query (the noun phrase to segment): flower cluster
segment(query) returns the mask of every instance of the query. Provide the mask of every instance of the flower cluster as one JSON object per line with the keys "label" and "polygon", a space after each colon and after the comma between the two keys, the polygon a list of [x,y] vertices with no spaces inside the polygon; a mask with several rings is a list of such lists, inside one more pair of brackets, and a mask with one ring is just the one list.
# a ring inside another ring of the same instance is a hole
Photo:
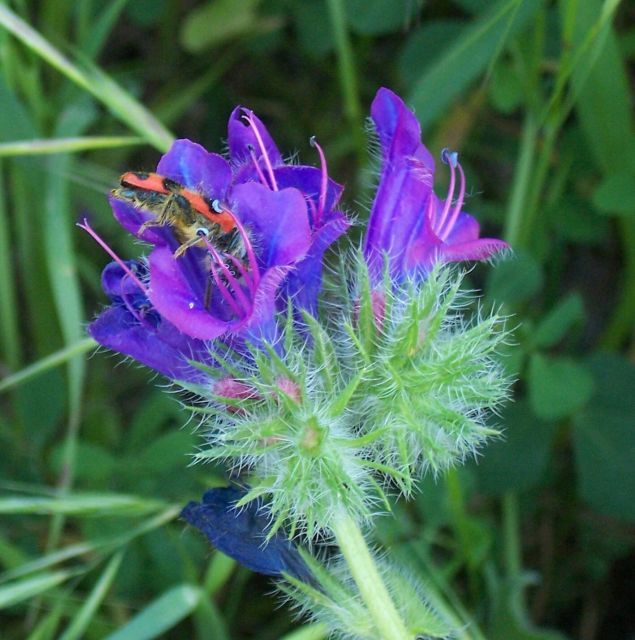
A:
{"label": "flower cluster", "polygon": [[158,164],[157,173],[221,206],[235,218],[241,254],[224,251],[209,238],[174,256],[179,243],[170,225],[152,225],[156,212],[115,197],[111,202],[115,216],[124,228],[152,246],[148,259],[126,262],[117,259],[103,271],[103,286],[113,303],[90,325],[89,332],[99,343],[150,366],[200,398],[196,409],[206,425],[206,440],[196,458],[223,462],[240,489],[214,490],[186,507],[182,517],[202,530],[215,545],[256,570],[275,575],[282,572],[306,583],[307,564],[287,538],[302,534],[308,540],[335,532],[344,512],[356,522],[366,520],[384,503],[386,487],[409,495],[424,470],[440,471],[474,453],[495,430],[487,425],[487,413],[506,397],[508,382],[497,360],[497,350],[505,336],[501,318],[493,316],[464,320],[463,311],[470,298],[461,290],[461,273],[446,263],[486,259],[507,247],[501,239],[479,238],[479,223],[463,210],[466,178],[455,153],[444,151],[441,158],[449,166],[450,182],[446,198],[438,198],[433,190],[434,160],[421,141],[420,123],[399,97],[387,89],[379,89],[370,113],[379,144],[381,167],[362,249],[348,254],[326,279],[322,271],[325,252],[350,226],[339,206],[343,188],[329,177],[323,152],[316,142],[321,168],[286,163],[261,121],[250,111],[237,107],[228,121],[229,160],[186,140],[178,140]]}
{"label": "flower cluster", "polygon": [[259,119],[250,111],[238,107],[231,115],[228,128],[229,161],[187,140],[177,140],[157,165],[157,173],[228,207],[235,215],[245,249],[244,262],[233,256],[222,256],[210,242],[206,248],[194,247],[176,259],[174,252],[179,243],[169,226],[147,226],[155,214],[112,196],[111,204],[115,217],[125,229],[153,247],[147,259],[129,263],[117,262],[106,268],[102,280],[104,290],[112,298],[112,306],[90,325],[89,332],[103,346],[128,355],[174,380],[201,380],[201,375],[191,361],[210,363],[207,342],[221,336],[235,345],[247,341],[276,341],[276,313],[292,297],[299,307],[315,311],[320,287],[323,253],[348,227],[348,221],[337,207],[343,187],[328,178],[325,161],[320,168],[287,164]]}

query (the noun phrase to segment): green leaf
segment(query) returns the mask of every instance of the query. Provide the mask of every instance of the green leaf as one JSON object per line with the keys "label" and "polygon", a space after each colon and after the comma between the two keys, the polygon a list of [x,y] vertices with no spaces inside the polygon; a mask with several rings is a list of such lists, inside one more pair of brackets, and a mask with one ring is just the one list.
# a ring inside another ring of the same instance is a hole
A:
{"label": "green leaf", "polygon": [[[621,58],[615,34],[609,27],[605,35],[603,47],[599,55],[594,51],[589,51],[585,58],[579,61],[573,73],[573,84],[579,92],[576,107],[582,130],[586,136],[598,166],[608,174],[635,170],[635,135],[633,131],[633,118],[628,79],[624,62]],[[600,16],[605,4],[599,0],[587,0],[577,4],[575,14],[576,22],[573,39],[575,44],[579,44],[588,30]]]}
{"label": "green leaf", "polygon": [[498,303],[505,303],[513,306],[525,302],[534,296],[542,288],[543,276],[541,268],[535,258],[527,254],[519,252],[507,260],[502,261],[494,266],[490,271],[487,286],[488,297]]}
{"label": "green leaf", "polygon": [[[475,20],[462,36],[432,67],[428,68],[416,82],[408,101],[415,109],[423,128],[431,123],[452,101],[461,92],[494,61],[510,39],[522,30],[542,5],[542,0],[501,0],[492,7],[490,11]],[[422,50],[421,55],[427,54]]]}
{"label": "green leaf", "polygon": [[324,0],[305,0],[301,3],[291,3],[290,7],[293,14],[298,42],[303,52],[315,59],[321,59],[334,48],[334,40],[329,18],[328,12],[324,11]]}
{"label": "green leaf", "polygon": [[382,0],[345,0],[345,6],[347,21],[351,27],[352,31],[365,35],[377,35],[390,33],[406,27],[413,13],[417,9],[417,5],[409,0],[393,0],[389,2]]}
{"label": "green leaf", "polygon": [[490,589],[495,591],[490,597],[492,609],[491,620],[487,630],[487,640],[567,640],[565,636],[554,630],[537,627],[532,621],[526,605],[524,591],[532,581],[531,576],[524,574],[518,574],[512,578],[497,581],[495,584],[490,571]]}
{"label": "green leaf", "polygon": [[584,321],[586,316],[582,299],[580,295],[576,293],[572,293],[561,300],[539,323],[531,336],[531,345],[540,348],[544,348],[552,346],[558,343],[573,326]]}
{"label": "green leaf", "polygon": [[503,434],[502,438],[487,445],[478,461],[474,464],[479,482],[479,488],[486,493],[494,495],[502,495],[508,491],[526,491],[540,483],[548,466],[555,429],[553,424],[536,418],[527,402],[520,401],[508,406],[505,410],[500,421],[503,426]]}
{"label": "green leaf", "polygon": [[593,203],[602,213],[632,216],[635,216],[635,173],[623,172],[608,175],[599,185],[593,194]]}
{"label": "green leaf", "polygon": [[590,367],[596,378],[596,390],[591,401],[584,411],[575,417],[573,435],[576,464],[580,496],[599,511],[635,523],[635,475],[633,461],[635,457],[635,432],[633,420],[635,413],[635,366],[625,359],[614,355],[600,354],[590,360]]}
{"label": "green leaf", "polygon": [[183,23],[180,35],[180,41],[183,47],[189,52],[196,53],[250,32],[258,27],[258,18],[256,10],[260,0],[216,0],[195,8],[188,14]]}
{"label": "green leaf", "polygon": [[513,112],[521,103],[523,96],[522,80],[519,76],[517,69],[507,61],[502,61],[494,67],[492,75],[492,80],[489,86],[489,93],[490,99],[495,108],[501,112],[507,114]]}
{"label": "green leaf", "polygon": [[0,587],[0,609],[8,607],[19,603],[45,592],[62,583],[73,574],[65,570],[56,572],[48,572],[40,574],[1,586]]}
{"label": "green leaf", "polygon": [[107,636],[106,640],[148,640],[158,637],[192,613],[204,595],[196,586],[185,584],[170,589],[152,602],[126,624],[115,632]]}
{"label": "green leaf", "polygon": [[[424,70],[428,68],[441,58],[445,53],[462,34],[465,27],[465,21],[447,19],[428,22],[409,34],[399,58],[399,70],[407,85],[411,85],[419,78]],[[426,56],[421,55],[425,50]]]}
{"label": "green leaf", "polygon": [[528,380],[529,388],[529,396],[532,408],[536,415],[545,420],[557,420],[571,415],[582,408],[589,400],[593,391],[594,380],[591,374],[586,366],[570,358],[551,358],[535,353],[530,359]]}

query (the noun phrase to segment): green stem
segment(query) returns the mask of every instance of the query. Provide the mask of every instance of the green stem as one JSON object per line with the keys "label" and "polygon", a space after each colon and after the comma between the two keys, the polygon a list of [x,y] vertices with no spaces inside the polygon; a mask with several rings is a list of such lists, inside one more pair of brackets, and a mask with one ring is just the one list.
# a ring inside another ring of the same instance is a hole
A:
{"label": "green stem", "polygon": [[618,224],[625,260],[624,279],[619,301],[615,309],[612,317],[602,336],[600,343],[603,348],[611,350],[618,350],[625,339],[632,333],[635,319],[635,222],[631,219],[619,219]]}
{"label": "green stem", "polygon": [[508,492],[503,497],[502,505],[503,509],[504,552],[505,556],[505,565],[508,577],[512,577],[516,576],[520,573],[522,564],[520,551],[518,506],[517,495],[513,492]]}
{"label": "green stem", "polygon": [[352,137],[358,157],[362,164],[366,156],[364,140],[362,133],[362,111],[359,96],[358,84],[352,49],[346,26],[346,19],[345,10],[342,0],[327,0],[327,4],[337,52],[338,60],[339,81],[343,95],[346,114],[351,127]]}
{"label": "green stem", "polygon": [[505,223],[504,238],[514,249],[523,235],[524,214],[528,190],[530,185],[535,154],[538,129],[536,121],[532,113],[528,111],[524,124],[519,157]]}
{"label": "green stem", "polygon": [[352,574],[369,614],[373,620],[380,635],[385,640],[406,640],[410,638],[405,625],[398,612],[387,590],[360,529],[355,521],[342,509],[334,521],[333,530],[336,540]]}

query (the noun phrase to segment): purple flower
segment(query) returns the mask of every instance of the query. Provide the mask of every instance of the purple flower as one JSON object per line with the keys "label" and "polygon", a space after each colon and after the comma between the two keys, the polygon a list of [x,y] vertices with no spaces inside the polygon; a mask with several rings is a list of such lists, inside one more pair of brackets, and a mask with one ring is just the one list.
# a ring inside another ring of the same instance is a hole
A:
{"label": "purple flower", "polygon": [[[160,160],[156,172],[219,204],[235,218],[241,253],[226,251],[206,239],[176,257],[174,252],[180,244],[169,226],[142,226],[156,217],[154,213],[112,196],[111,204],[115,217],[126,230],[152,245],[145,274],[136,279],[120,260],[117,266],[108,266],[104,276],[104,288],[114,303],[89,327],[89,332],[99,343],[131,356],[173,378],[197,378],[189,360],[209,361],[205,342],[221,336],[230,343],[276,339],[277,331],[275,315],[291,296],[296,305],[315,311],[321,282],[323,253],[348,227],[348,222],[337,206],[343,188],[328,178],[325,158],[317,144],[322,168],[286,164],[263,124],[252,112],[239,107],[231,115],[228,129],[229,161],[188,140],[177,140]],[[118,278],[113,286],[107,283],[116,271]]]}
{"label": "purple flower", "polygon": [[312,581],[311,573],[294,544],[278,531],[266,540],[271,524],[271,520],[267,512],[262,510],[262,506],[257,500],[251,501],[242,507],[235,507],[236,503],[245,495],[245,491],[232,487],[209,489],[204,495],[201,503],[191,502],[182,510],[181,517],[201,531],[215,547],[251,570],[266,575],[279,576],[284,572],[306,582]]}
{"label": "purple flower", "polygon": [[145,263],[129,261],[121,265],[115,262],[108,264],[102,275],[102,287],[113,302],[89,327],[89,332],[96,341],[110,349],[123,353],[173,379],[201,382],[207,378],[202,371],[189,363],[193,360],[211,365],[209,352],[204,343],[182,333],[154,309],[140,285],[147,277],[147,267]]}
{"label": "purple flower", "polygon": [[449,165],[451,174],[448,192],[444,200],[438,198],[433,190],[435,166],[432,156],[422,143],[420,125],[414,114],[395,93],[382,87],[377,93],[371,108],[371,115],[379,140],[381,156],[381,173],[369,220],[364,246],[365,256],[373,274],[380,274],[387,255],[393,276],[398,277],[418,271],[425,274],[434,263],[486,259],[509,246],[503,241],[491,238],[479,238],[479,225],[473,217],[462,211],[465,192],[465,177],[456,153],[444,152],[442,158]]}

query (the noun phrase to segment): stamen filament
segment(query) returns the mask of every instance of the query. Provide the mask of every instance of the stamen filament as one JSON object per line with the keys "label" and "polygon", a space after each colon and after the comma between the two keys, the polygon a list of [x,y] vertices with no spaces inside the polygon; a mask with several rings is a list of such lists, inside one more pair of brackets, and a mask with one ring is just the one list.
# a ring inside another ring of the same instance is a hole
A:
{"label": "stamen filament", "polygon": [[455,225],[461,210],[464,201],[465,191],[465,175],[460,163],[457,163],[457,167],[460,175],[460,183],[459,194],[457,198],[453,209],[446,223],[445,227],[441,232],[440,239],[445,240]]}
{"label": "stamen filament", "polygon": [[238,318],[242,318],[242,311],[225,285],[217,271],[215,262],[211,264],[210,271],[215,281],[219,291],[224,299],[231,308],[233,312]]}
{"label": "stamen filament", "polygon": [[321,172],[321,180],[320,191],[318,201],[318,210],[313,222],[315,228],[319,228],[322,215],[324,211],[327,191],[328,183],[328,170],[325,155],[321,147],[313,135],[310,140],[310,145],[316,148],[320,158]]}
{"label": "stamen filament", "polygon": [[444,203],[444,207],[439,217],[437,224],[432,226],[435,233],[439,238],[443,239],[443,232],[446,220],[450,210],[454,193],[456,178],[455,164],[452,160],[451,154],[445,148],[442,152],[442,161],[450,166],[450,181],[447,195]]}
{"label": "stamen filament", "polygon": [[82,223],[77,223],[77,226],[87,232],[102,248],[120,267],[135,283],[146,296],[148,295],[148,289],[128,266],[90,226],[87,219],[85,217]]}
{"label": "stamen filament", "polygon": [[244,264],[233,255],[229,253],[224,253],[222,256],[231,262],[239,273],[241,278],[244,280],[251,294],[253,294],[255,290],[253,286],[253,280],[247,268],[246,269]]}
{"label": "stamen filament", "polygon": [[271,189],[278,192],[278,188],[271,163],[263,141],[259,131],[251,115],[251,112],[246,112],[243,116],[247,121],[251,127],[261,152],[271,183]]}
{"label": "stamen filament", "polygon": [[260,281],[260,274],[256,256],[250,239],[242,223],[236,218],[236,225],[238,229],[245,248],[249,265],[249,270],[252,275],[254,289],[257,287]]}
{"label": "stamen filament", "polygon": [[248,148],[249,150],[250,156],[255,167],[260,180],[262,184],[268,188],[270,186],[259,164],[253,147],[250,144]]}
{"label": "stamen filament", "polygon": [[213,245],[206,239],[207,248],[212,255],[217,267],[221,270],[229,285],[232,289],[235,297],[245,311],[249,310],[251,306],[251,302],[244,293],[240,284],[225,264],[223,258]]}

